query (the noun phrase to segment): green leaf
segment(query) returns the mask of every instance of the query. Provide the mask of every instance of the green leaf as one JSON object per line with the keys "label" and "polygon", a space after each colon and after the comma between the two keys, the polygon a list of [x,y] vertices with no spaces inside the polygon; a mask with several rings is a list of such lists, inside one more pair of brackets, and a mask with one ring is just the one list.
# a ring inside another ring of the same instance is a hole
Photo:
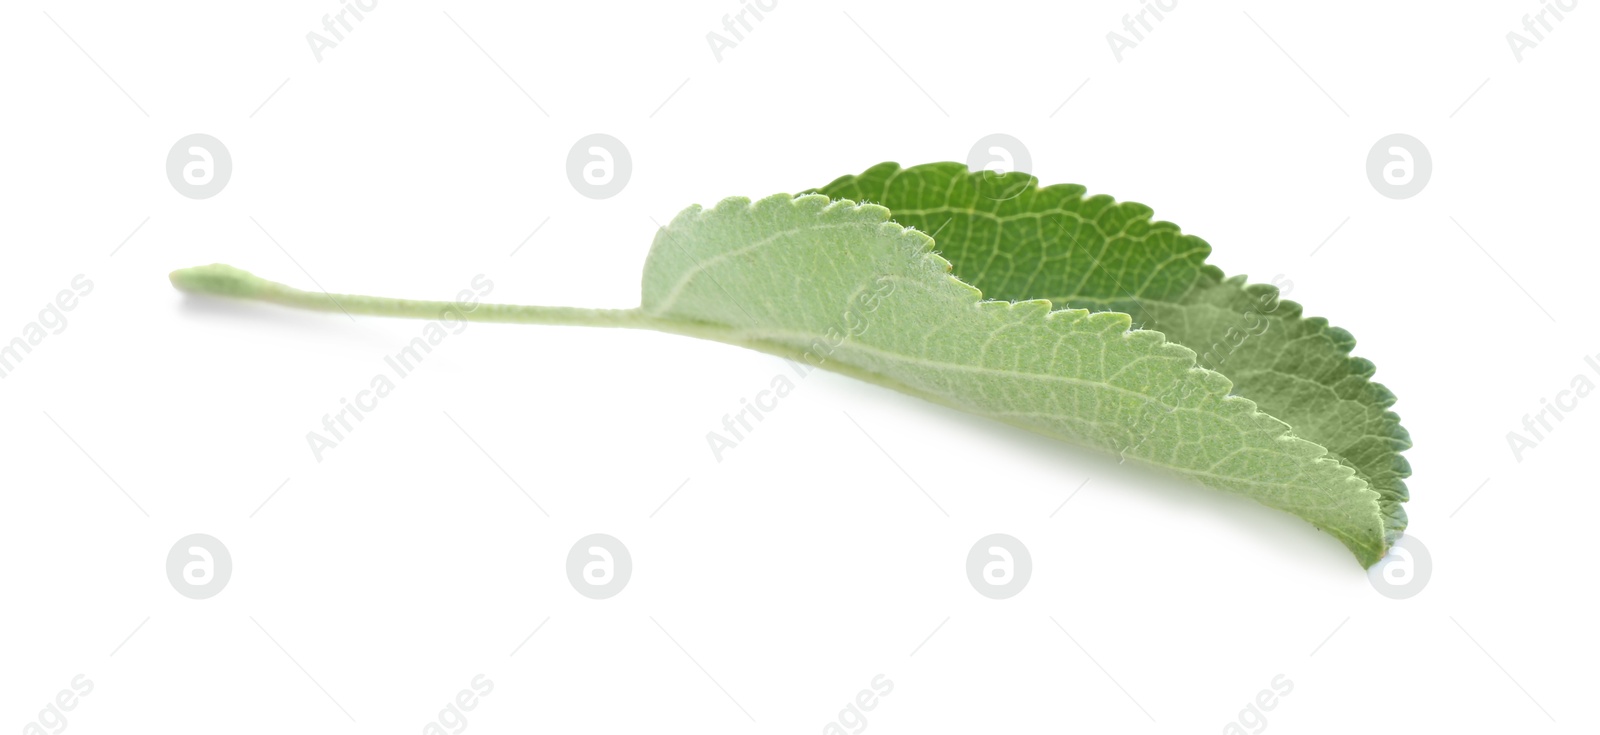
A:
{"label": "green leaf", "polygon": [[[302,308],[428,318],[448,308],[469,320],[645,328],[722,341],[791,358],[1065,440],[1098,448],[1297,514],[1342,541],[1366,567],[1379,560],[1403,525],[1404,432],[1386,408],[1394,397],[1368,380],[1371,364],[1349,357],[1350,336],[1276,298],[1276,289],[1228,278],[1202,262],[1210,247],[1165,223],[1150,223],[1148,208],[1083,195],[1081,187],[1037,188],[1031,176],[972,174],[956,163],[904,169],[886,164],[826,186],[823,194],[726,199],[710,210],[691,206],[658,232],[645,267],[640,308],[619,310],[416,301],[300,291],[221,264],[175,271],[171,282],[186,291],[264,300]],[[1217,343],[1253,313],[1247,338],[1219,353]],[[1207,351],[1213,369],[1196,366],[1196,350]],[[1258,406],[1290,418],[1296,431]],[[1130,329],[1135,318],[1152,329]]]}
{"label": "green leaf", "polygon": [[1228,277],[1205,261],[1211,246],[1167,222],[1152,222],[1149,208],[1101,196],[1085,197],[1083,187],[1063,184],[1042,188],[1027,174],[970,173],[959,163],[930,164],[906,169],[887,162],[856,176],[845,176],[817,191],[832,197],[874,202],[889,208],[899,224],[937,233],[938,248],[960,277],[996,300],[1048,299],[1056,306],[1129,313],[1137,324],[1197,351],[1200,365],[1222,373],[1232,381],[1234,394],[1253,400],[1261,410],[1288,423],[1299,437],[1324,446],[1379,493],[1386,549],[1406,527],[1408,462],[1399,454],[1411,446],[1410,437],[1391,410],[1396,396],[1371,380],[1373,363],[1350,355],[1355,338],[1321,318],[1304,318],[1299,304],[1281,299],[1275,285],[1247,284],[1243,276]]}

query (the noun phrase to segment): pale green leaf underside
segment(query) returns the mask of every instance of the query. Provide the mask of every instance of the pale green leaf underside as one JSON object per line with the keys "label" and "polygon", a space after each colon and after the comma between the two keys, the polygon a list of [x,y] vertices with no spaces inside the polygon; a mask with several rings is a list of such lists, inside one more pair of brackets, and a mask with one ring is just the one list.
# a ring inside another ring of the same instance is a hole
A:
{"label": "pale green leaf underside", "polygon": [[1138,324],[1199,352],[1199,364],[1228,376],[1235,394],[1254,400],[1262,410],[1289,423],[1297,436],[1323,445],[1379,492],[1387,546],[1405,529],[1408,465],[1400,453],[1411,446],[1410,437],[1391,410],[1395,395],[1372,380],[1373,363],[1350,355],[1355,338],[1320,318],[1304,318],[1299,304],[1279,298],[1276,286],[1245,283],[1243,275],[1226,279],[1220,270],[1204,263],[1211,246],[1168,222],[1151,222],[1151,209],[1136,203],[1119,203],[1106,196],[1087,197],[1081,185],[1056,185],[1042,188],[1027,174],[972,173],[959,163],[927,164],[906,169],[888,162],[855,176],[844,176],[817,191],[830,197],[871,202],[890,208],[897,223],[937,234],[937,251],[953,264],[955,274],[996,300],[1048,299],[1056,306],[1125,312]]}
{"label": "pale green leaf underside", "polygon": [[1203,262],[1210,246],[1167,223],[1150,221],[1147,207],[1084,195],[1077,186],[1037,187],[1031,176],[971,174],[958,163],[906,168],[885,164],[825,186],[825,194],[725,200],[709,211],[692,206],[659,231],[646,263],[640,308],[614,309],[424,301],[299,290],[220,263],[174,271],[170,281],[180,290],[352,314],[651,329],[711,339],[783,355],[1061,439],[1102,449],[1296,514],[1342,541],[1366,567],[1380,559],[1404,526],[1407,434],[1389,410],[1395,397],[1370,379],[1372,363],[1348,356],[1354,338],[1278,298],[1272,286],[1246,284]]}
{"label": "pale green leaf underside", "polygon": [[778,195],[754,202],[734,197],[709,210],[689,208],[658,234],[645,268],[641,311],[654,321],[695,325],[726,332],[718,338],[812,361],[822,366],[1048,435],[1106,450],[1296,514],[1343,541],[1365,566],[1381,558],[1389,542],[1379,494],[1357,470],[1236,394],[1224,375],[1196,367],[1196,352],[1151,330],[1130,330],[1130,315],[1113,311],[1053,310],[1049,300],[988,301],[978,289],[950,274],[951,264],[933,252],[934,239],[908,227],[884,206],[831,200],[823,195]]}

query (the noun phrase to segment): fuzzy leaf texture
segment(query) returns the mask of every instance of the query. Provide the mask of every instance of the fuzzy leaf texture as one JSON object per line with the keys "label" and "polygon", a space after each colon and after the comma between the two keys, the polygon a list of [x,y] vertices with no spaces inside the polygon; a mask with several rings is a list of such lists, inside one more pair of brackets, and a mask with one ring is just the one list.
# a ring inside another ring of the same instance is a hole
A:
{"label": "fuzzy leaf texture", "polygon": [[[937,164],[905,170],[887,163],[817,190],[825,196],[725,201],[707,212],[692,207],[659,234],[644,272],[643,309],[656,318],[725,325],[771,352],[797,354],[811,362],[955,407],[1159,467],[1298,515],[1340,539],[1366,567],[1379,560],[1404,526],[1406,434],[1391,411],[1394,395],[1371,381],[1372,363],[1348,356],[1354,339],[1320,319],[1302,319],[1299,305],[1276,298],[1277,288],[1227,278],[1204,262],[1210,246],[1167,223],[1151,222],[1148,207],[1084,195],[1078,186],[1037,187],[1031,176],[968,172],[961,164]],[[1147,328],[1130,331],[1134,316]]]}
{"label": "fuzzy leaf texture", "polygon": [[953,264],[955,274],[996,300],[1048,299],[1056,306],[1128,313],[1135,323],[1196,351],[1200,366],[1224,374],[1232,383],[1232,394],[1254,401],[1260,410],[1289,424],[1296,436],[1329,449],[1329,457],[1347,465],[1378,494],[1382,528],[1382,546],[1350,547],[1366,566],[1376,561],[1406,527],[1405,503],[1410,466],[1400,453],[1411,446],[1410,437],[1391,408],[1396,396],[1371,379],[1375,369],[1370,361],[1350,356],[1355,338],[1321,318],[1304,318],[1300,304],[1280,299],[1275,285],[1247,284],[1243,276],[1228,277],[1205,261],[1211,247],[1167,222],[1152,222],[1150,208],[1101,196],[1086,197],[1081,185],[1040,186],[1029,175],[970,172],[960,163],[931,164],[905,169],[887,162],[857,176],[844,176],[818,191],[831,197],[875,202],[890,209],[898,223],[938,234],[938,251]]}
{"label": "fuzzy leaf texture", "polygon": [[[613,310],[485,304],[465,315],[470,320],[644,328],[722,341],[795,359],[1063,440],[1104,450],[1297,515],[1343,542],[1365,567],[1377,562],[1404,528],[1408,436],[1390,410],[1395,396],[1371,380],[1373,365],[1349,354],[1354,339],[1278,296],[1276,287],[1229,278],[1205,262],[1210,246],[1167,222],[1152,222],[1148,207],[1085,194],[1075,184],[1040,188],[1030,175],[970,172],[961,164],[934,164],[905,169],[889,162],[800,196],[726,199],[709,210],[691,206],[658,232],[645,265],[639,309]],[[174,271],[171,282],[182,290],[269,301],[304,308],[426,318],[451,304],[300,291],[221,264]]]}

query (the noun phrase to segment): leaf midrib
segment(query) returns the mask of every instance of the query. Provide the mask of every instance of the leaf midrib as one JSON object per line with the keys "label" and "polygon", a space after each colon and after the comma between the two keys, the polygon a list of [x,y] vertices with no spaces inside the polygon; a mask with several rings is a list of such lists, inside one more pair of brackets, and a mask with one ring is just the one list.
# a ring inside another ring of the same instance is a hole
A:
{"label": "leaf midrib", "polygon": [[[1079,438],[1058,433],[1037,423],[1011,420],[999,412],[979,410],[941,394],[915,387],[880,373],[831,356],[814,366],[908,394],[969,414],[978,415],[1070,443],[1078,442]],[[754,336],[750,330],[735,329],[710,323],[685,320],[652,318],[640,327],[726,343],[798,361],[805,361],[806,350],[787,343]],[[981,370],[1012,376],[1061,380],[1126,393],[1149,402],[1175,410],[1206,413],[1205,409],[1172,406],[1142,393],[1102,383],[1036,373],[1019,373],[983,366],[962,365],[918,358],[857,343],[844,342],[834,350],[870,351],[907,362],[918,362],[932,367]],[[1321,486],[1280,482],[1264,482],[1247,476],[1224,474],[1178,466],[1142,457],[1130,457],[1133,461],[1181,474],[1190,474],[1262,488],[1311,491],[1311,496],[1326,489]],[[826,334],[792,330],[763,330],[760,334],[782,338],[796,338],[806,345]],[[1285,508],[1328,509],[1338,507],[1336,503],[1325,505],[1285,504]],[[1358,475],[1351,476],[1370,491],[1371,485]],[[1358,541],[1357,537],[1335,532],[1341,538]],[[1221,400],[1247,400],[1233,396],[1224,396]],[[1337,458],[1330,453],[1323,458],[1337,462]]]}

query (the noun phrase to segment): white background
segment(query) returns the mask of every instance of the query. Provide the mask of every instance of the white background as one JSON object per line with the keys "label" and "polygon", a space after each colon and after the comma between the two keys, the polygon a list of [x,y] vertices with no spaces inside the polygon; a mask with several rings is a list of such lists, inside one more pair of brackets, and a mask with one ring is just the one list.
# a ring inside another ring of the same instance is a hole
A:
{"label": "white background", "polygon": [[[95,684],[66,717],[69,732],[421,732],[480,673],[495,683],[465,724],[476,732],[821,732],[879,673],[895,686],[865,718],[871,732],[1221,732],[1280,673],[1295,686],[1265,717],[1270,731],[1592,732],[1596,724],[1592,449],[1600,428],[1600,399],[1588,399],[1518,463],[1505,435],[1570,383],[1600,346],[1594,326],[1597,10],[1581,3],[1518,62],[1505,40],[1540,3],[1180,4],[1119,62],[1105,40],[1140,3],[782,3],[718,62],[705,40],[741,3],[381,3],[318,63],[305,39],[339,3],[300,0],[249,7],[226,3],[8,3],[0,14],[4,130],[0,340],[10,341],[80,272],[95,288],[0,385],[2,623],[0,725],[18,733],[81,673]],[[975,140],[999,131],[1025,142],[1039,178],[1143,203],[1211,243],[1225,272],[1292,279],[1292,298],[1355,334],[1414,438],[1411,531],[1433,554],[1432,581],[1411,600],[1383,598],[1342,545],[1291,516],[829,373],[815,372],[719,464],[704,436],[787,367],[776,357],[648,332],[478,324],[452,336],[319,463],[304,438],[366,384],[423,323],[186,300],[165,282],[170,269],[222,261],[307,289],[448,299],[480,272],[494,281],[493,301],[628,308],[656,225],[690,204],[803,190],[881,162],[964,160]],[[1035,561],[1028,588],[1003,602],[979,596],[964,577],[968,548],[996,531],[1022,539]],[[573,542],[596,531],[622,539],[635,561],[629,586],[607,601],[577,595],[563,569]],[[163,172],[172,143],[195,131],[217,136],[233,155],[232,181],[213,199],[180,197]],[[222,539],[235,565],[226,589],[206,601],[179,596],[164,576],[168,549],[191,532]],[[1367,150],[1395,131],[1418,137],[1432,153],[1433,179],[1414,199],[1383,198],[1365,177]],[[625,190],[606,201],[582,197],[564,172],[571,144],[595,131],[623,140],[635,167]]]}

